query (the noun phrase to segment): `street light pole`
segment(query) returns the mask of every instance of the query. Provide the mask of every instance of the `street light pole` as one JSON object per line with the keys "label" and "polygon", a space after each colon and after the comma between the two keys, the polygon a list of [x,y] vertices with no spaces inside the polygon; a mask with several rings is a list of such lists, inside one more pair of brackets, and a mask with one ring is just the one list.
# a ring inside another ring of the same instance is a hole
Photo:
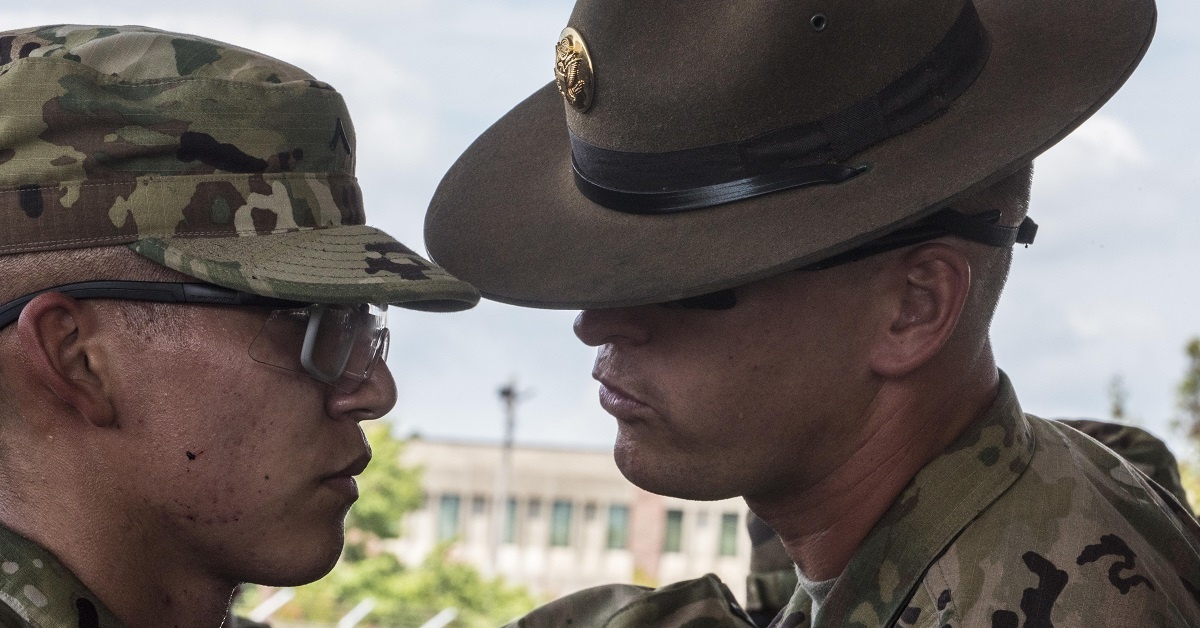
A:
{"label": "street light pole", "polygon": [[507,518],[509,483],[512,461],[512,454],[516,416],[516,404],[523,399],[524,395],[518,392],[515,375],[509,382],[498,390],[498,394],[504,407],[505,419],[499,469],[497,473],[492,504],[492,512],[489,545],[489,561],[493,577],[499,574],[498,554]]}

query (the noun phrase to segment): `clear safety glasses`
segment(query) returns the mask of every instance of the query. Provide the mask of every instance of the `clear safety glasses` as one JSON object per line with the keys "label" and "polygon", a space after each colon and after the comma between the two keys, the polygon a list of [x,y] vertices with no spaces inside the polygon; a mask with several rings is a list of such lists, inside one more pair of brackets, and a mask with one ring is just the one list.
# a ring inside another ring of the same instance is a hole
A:
{"label": "clear safety glasses", "polygon": [[308,374],[313,378],[352,393],[369,377],[375,365],[386,357],[389,347],[389,335],[386,325],[386,305],[344,305],[316,304],[304,308],[274,310],[249,348],[249,356],[260,363]]}
{"label": "clear safety glasses", "polygon": [[389,335],[386,325],[386,305],[360,304],[309,304],[246,293],[209,284],[192,283],[120,281],[95,281],[58,286],[26,295],[0,306],[0,329],[17,320],[25,305],[43,292],[59,292],[77,299],[111,299],[171,303],[256,307],[272,309],[258,334],[248,349],[250,357],[259,363],[303,373],[346,392],[354,392],[368,378],[379,361],[386,359],[389,346]]}

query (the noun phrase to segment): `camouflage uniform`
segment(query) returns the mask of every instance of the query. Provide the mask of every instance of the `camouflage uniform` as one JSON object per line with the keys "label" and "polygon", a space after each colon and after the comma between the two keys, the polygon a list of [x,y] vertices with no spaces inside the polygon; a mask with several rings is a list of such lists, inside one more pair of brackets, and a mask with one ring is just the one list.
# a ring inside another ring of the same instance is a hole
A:
{"label": "camouflage uniform", "polygon": [[[800,589],[772,624],[773,628],[822,627],[900,628],[1081,626],[1122,628],[1200,626],[1200,527],[1172,494],[1149,480],[1132,465],[1077,430],[1022,413],[1008,379],[1002,376],[1000,392],[992,407],[937,458],[922,469],[869,534],[842,573],[815,620],[809,616],[809,599]],[[617,602],[589,606],[605,595],[603,587],[572,595],[531,613],[519,626],[547,626],[568,615],[576,626],[633,626],[612,619],[643,612],[671,620],[645,625],[677,626],[667,607],[669,600],[646,591]],[[715,585],[690,582],[674,585],[674,595],[711,593],[717,609],[723,602]],[[711,612],[707,626],[746,626],[750,620]]]}
{"label": "camouflage uniform", "polygon": [[750,572],[746,582],[746,610],[757,625],[765,626],[788,604],[798,586],[798,579],[794,565],[780,539],[766,523],[751,512],[747,513],[747,527],[751,542]]}
{"label": "camouflage uniform", "polygon": [[841,576],[815,621],[810,624],[803,596],[797,595],[773,625],[781,628],[803,626],[989,626],[1003,628],[1022,626],[1192,626],[1200,622],[1200,526],[1170,493],[1148,480],[1130,464],[1076,430],[1022,413],[1006,377],[994,406],[938,458],[923,468],[867,537]]}
{"label": "camouflage uniform", "polygon": [[1188,512],[1193,512],[1180,476],[1178,462],[1164,442],[1148,432],[1135,426],[1085,419],[1058,419],[1057,421],[1080,431],[1101,443],[1126,460],[1163,488],[1170,492]]}
{"label": "camouflage uniform", "polygon": [[[750,573],[747,578],[746,609],[756,624],[765,625],[787,605],[793,596],[803,595],[803,591],[797,589],[798,581],[794,565],[777,535],[760,519],[750,512],[746,522],[752,543]],[[1086,419],[1060,419],[1059,422],[1085,433],[1111,449],[1169,492],[1179,501],[1181,507],[1191,513],[1191,508],[1181,481],[1177,461],[1164,442],[1139,427]]]}
{"label": "camouflage uniform", "polygon": [[746,529],[750,534],[750,575],[746,576],[746,611],[758,626],[766,626],[790,601],[799,584],[796,574],[796,567],[779,537],[763,520],[753,513],[746,513]]}
{"label": "camouflage uniform", "polygon": [[299,68],[255,52],[198,37],[146,28],[56,25],[0,33],[0,255],[34,251],[125,245],[158,263],[210,283],[250,293],[312,303],[391,303],[414,309],[463,310],[478,301],[478,293],[378,229],[366,225],[361,193],[355,177],[355,129],[340,93]]}
{"label": "camouflage uniform", "polygon": [[0,525],[0,625],[4,628],[119,628],[123,626],[85,586],[52,554],[31,541]]}
{"label": "camouflage uniform", "polygon": [[729,589],[715,576],[710,574],[701,578],[653,589],[631,585],[606,585],[584,590],[564,597],[541,607],[515,622],[509,624],[507,628],[560,628],[567,626],[582,628],[595,626],[609,628],[682,627],[700,627],[733,626],[751,628],[755,625],[737,603]]}

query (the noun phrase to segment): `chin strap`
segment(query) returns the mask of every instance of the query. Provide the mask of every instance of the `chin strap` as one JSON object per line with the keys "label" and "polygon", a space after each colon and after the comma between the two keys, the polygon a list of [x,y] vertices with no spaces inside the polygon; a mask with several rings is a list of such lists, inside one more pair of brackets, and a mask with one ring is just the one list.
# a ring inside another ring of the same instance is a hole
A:
{"label": "chin strap", "polygon": [[926,219],[930,225],[941,228],[948,234],[996,247],[1007,247],[1018,243],[1028,245],[1033,243],[1039,226],[1028,216],[1016,227],[1007,227],[998,225],[1001,213],[998,209],[976,214],[966,214],[953,209],[944,209]]}
{"label": "chin strap", "polygon": [[819,270],[859,260],[877,254],[941,237],[952,235],[983,244],[998,247],[1009,247],[1015,244],[1033,244],[1039,226],[1028,216],[1018,226],[1008,227],[996,224],[1002,215],[1001,210],[991,210],[974,214],[967,214],[948,207],[937,212],[909,227],[902,228],[850,250],[803,267],[799,270]]}
{"label": "chin strap", "polygon": [[[967,214],[947,207],[919,221],[915,224],[890,233],[845,252],[797,269],[802,271],[821,270],[863,259],[873,255],[938,238],[951,235],[994,247],[1008,247],[1018,244],[1031,245],[1034,241],[1039,226],[1028,216],[1016,227],[1008,227],[997,224],[1002,215],[1001,210],[991,210],[974,214]],[[661,305],[691,309],[726,310],[737,304],[736,293],[732,288],[669,302]]]}

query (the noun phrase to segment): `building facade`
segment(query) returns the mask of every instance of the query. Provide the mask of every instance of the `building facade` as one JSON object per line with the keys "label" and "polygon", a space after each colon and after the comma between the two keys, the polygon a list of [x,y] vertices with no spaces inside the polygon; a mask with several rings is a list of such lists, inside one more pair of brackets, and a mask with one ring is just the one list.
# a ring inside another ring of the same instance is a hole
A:
{"label": "building facade", "polygon": [[498,575],[540,596],[555,597],[600,584],[630,582],[654,586],[715,573],[743,600],[751,544],[745,530],[746,506],[740,499],[698,502],[654,495],[632,485],[617,470],[610,451],[517,447],[512,449],[506,466],[501,446],[415,439],[406,446],[403,463],[423,468],[424,505],[404,520],[404,535],[390,546],[408,564],[418,563],[440,543],[451,543],[451,555],[477,567],[485,574]]}

